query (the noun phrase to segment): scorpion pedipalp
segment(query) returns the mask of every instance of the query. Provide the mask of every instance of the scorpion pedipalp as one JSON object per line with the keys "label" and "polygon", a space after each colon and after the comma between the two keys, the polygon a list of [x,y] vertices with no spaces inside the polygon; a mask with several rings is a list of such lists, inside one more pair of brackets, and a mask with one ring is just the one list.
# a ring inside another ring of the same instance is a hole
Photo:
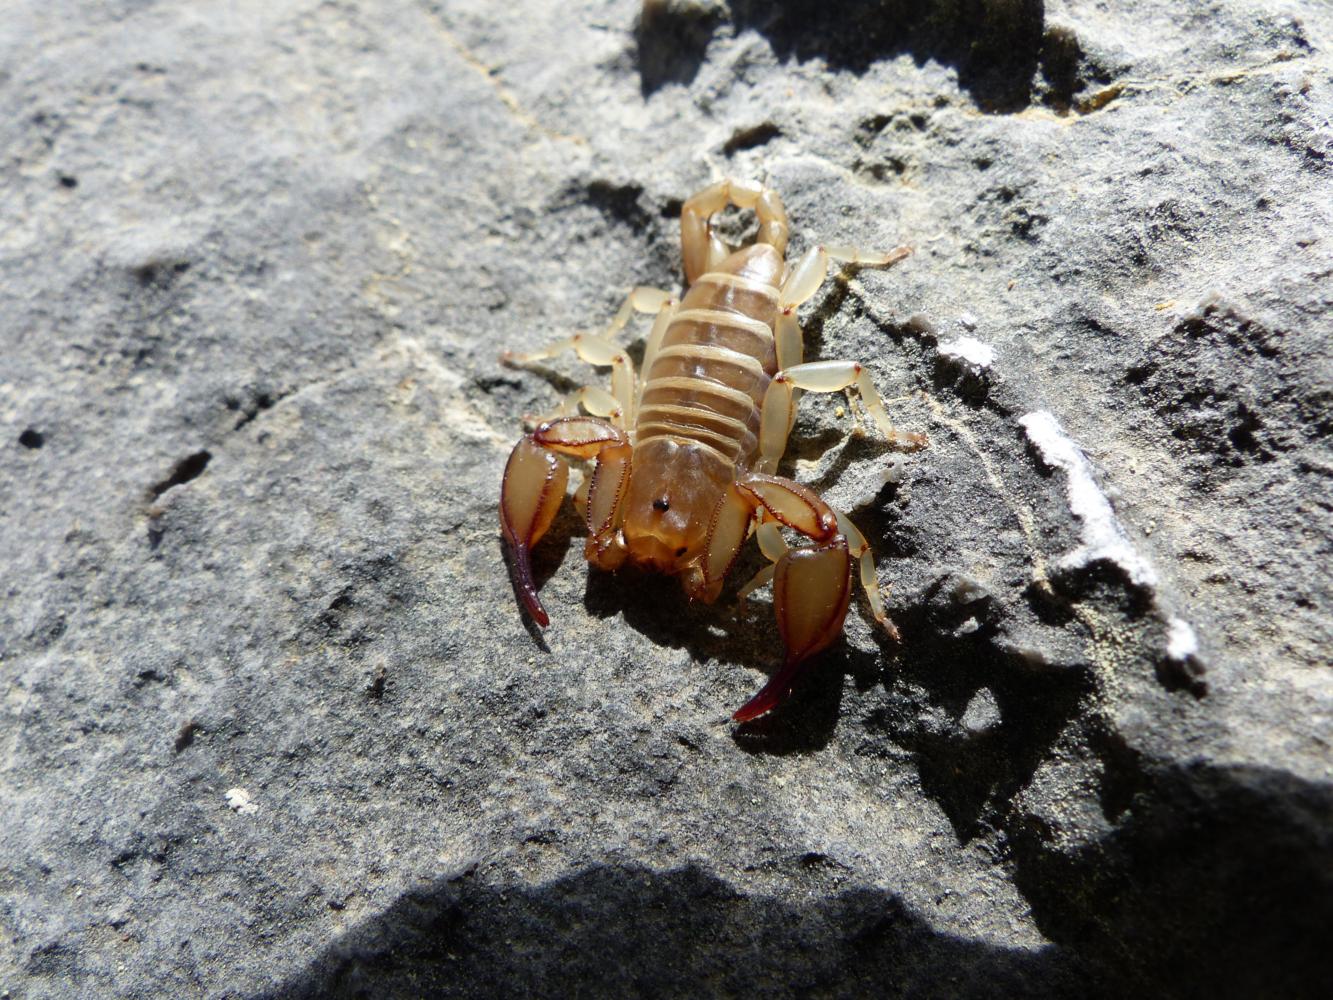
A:
{"label": "scorpion pedipalp", "polygon": [[530,557],[531,549],[547,531],[564,497],[568,476],[568,465],[555,454],[540,447],[531,436],[525,436],[513,449],[505,470],[500,507],[502,531],[511,551],[511,567],[515,587],[525,607],[540,625],[548,626],[549,618],[538,597],[532,575]]}
{"label": "scorpion pedipalp", "polygon": [[565,417],[543,424],[519,441],[512,452],[504,474],[500,504],[502,532],[511,549],[511,567],[514,585],[525,607],[539,624],[546,627],[550,621],[537,595],[531,569],[530,552],[549,527],[565,494],[569,467],[559,455],[598,459],[604,453],[617,468],[603,477],[601,490],[596,487],[601,462],[594,471],[593,488],[588,491],[585,517],[591,526],[596,517],[601,532],[614,531],[615,510],[631,450],[625,432],[603,419],[589,417]]}
{"label": "scorpion pedipalp", "polygon": [[851,561],[846,539],[839,534],[829,542],[815,547],[791,549],[777,562],[773,579],[775,608],[780,632],[787,650],[785,663],[756,694],[732,715],[734,721],[745,722],[765,714],[786,698],[809,659],[829,646],[841,634],[851,595]]}

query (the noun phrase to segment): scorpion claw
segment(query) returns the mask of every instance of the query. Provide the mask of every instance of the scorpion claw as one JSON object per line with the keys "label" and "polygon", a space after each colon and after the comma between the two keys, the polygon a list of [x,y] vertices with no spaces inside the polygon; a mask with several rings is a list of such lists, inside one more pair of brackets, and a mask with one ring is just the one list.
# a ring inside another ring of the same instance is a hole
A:
{"label": "scorpion claw", "polygon": [[740,708],[733,713],[732,720],[739,723],[746,723],[767,713],[780,705],[787,697],[801,671],[804,660],[789,658],[783,667],[771,677],[761,690],[754,695]]}
{"label": "scorpion claw", "polygon": [[564,497],[569,467],[555,454],[540,447],[531,436],[526,436],[515,446],[505,470],[500,509],[502,533],[510,548],[512,577],[518,596],[534,620],[544,627],[549,624],[549,618],[538,598],[531,568],[530,550],[547,530]]}
{"label": "scorpion claw", "polygon": [[841,633],[851,594],[851,560],[846,538],[836,534],[828,543],[816,547],[790,550],[777,562],[774,580],[774,597],[780,631],[787,649],[787,661],[761,690],[733,715],[733,721],[747,722],[774,709],[784,701],[811,657],[828,647]]}

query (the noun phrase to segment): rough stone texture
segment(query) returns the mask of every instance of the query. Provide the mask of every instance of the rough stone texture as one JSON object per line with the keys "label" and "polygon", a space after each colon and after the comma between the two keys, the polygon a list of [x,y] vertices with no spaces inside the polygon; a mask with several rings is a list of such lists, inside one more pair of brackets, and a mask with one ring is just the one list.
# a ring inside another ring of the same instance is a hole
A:
{"label": "rough stone texture", "polygon": [[[10,997],[551,995],[1314,996],[1333,974],[1333,802],[1330,568],[1333,16],[1324,4],[987,0],[766,4],[755,0],[635,3],[513,1],[180,3],[9,3],[0,31],[0,678],[0,988]],[[585,374],[575,362],[509,371],[496,355],[604,322],[630,284],[677,282],[679,201],[726,172],[764,177],[786,197],[801,249],[815,238],[918,249],[905,265],[831,282],[802,313],[812,355],[866,360],[903,426],[930,434],[928,451],[894,457],[842,399],[806,398],[788,471],[851,508],[875,548],[902,644],[871,631],[859,604],[839,645],[783,711],[739,731],[726,720],[780,658],[769,606],[689,608],[673,581],[588,573],[570,512],[537,559],[553,627],[540,637],[520,618],[504,568],[495,517],[499,475],[525,412],[541,412]]]}

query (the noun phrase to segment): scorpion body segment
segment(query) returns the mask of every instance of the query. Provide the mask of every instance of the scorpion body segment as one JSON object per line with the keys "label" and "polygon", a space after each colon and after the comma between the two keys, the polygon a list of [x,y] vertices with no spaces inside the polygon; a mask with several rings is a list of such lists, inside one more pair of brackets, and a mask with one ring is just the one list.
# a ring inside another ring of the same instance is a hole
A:
{"label": "scorpion body segment", "polygon": [[670,574],[682,572],[700,555],[714,511],[739,474],[751,468],[758,449],[762,402],[777,368],[773,334],[783,262],[770,245],[757,244],[725,259],[720,269],[698,277],[673,314],[659,346],[644,365],[643,389],[634,424],[636,471],[632,473],[625,506],[624,535],[635,559]]}
{"label": "scorpion body segment", "polygon": [[[558,417],[541,423],[516,446],[506,467],[500,517],[518,595],[537,623],[549,624],[532,580],[529,552],[549,526],[564,496],[568,470],[561,456],[595,460],[593,471],[576,495],[589,531],[584,555],[598,567],[615,570],[627,563],[679,577],[690,598],[712,603],[745,540],[753,530],[771,564],[741,591],[742,595],[772,580],[778,625],[788,653],[784,666],[733,718],[744,722],[775,708],[791,689],[806,661],[838,638],[849,603],[854,560],[875,617],[892,635],[897,633],[883,609],[872,554],[856,526],[803,485],[774,475],[793,422],[797,390],[832,392],[855,386],[868,412],[892,443],[910,449],[925,445],[924,435],[896,432],[866,371],[856,362],[829,361],[804,364],[796,308],[817,291],[832,261],[885,267],[910,254],[905,246],[886,254],[867,254],[848,248],[814,247],[792,266],[784,260],[789,225],[779,196],[759,185],[725,180],[685,201],[681,216],[683,258],[688,290],[679,303],[663,291],[635,288],[604,336],[578,335],[527,355],[505,355],[510,362],[535,361],[572,348],[585,361],[612,367],[612,391],[583,389],[568,397]],[[754,209],[760,222],[756,241],[740,250],[729,247],[709,229],[708,218],[728,204]],[[635,311],[657,313],[637,383],[629,359],[612,340]],[[790,550],[778,526],[790,528],[812,544]],[[591,415],[569,415],[579,405]]]}

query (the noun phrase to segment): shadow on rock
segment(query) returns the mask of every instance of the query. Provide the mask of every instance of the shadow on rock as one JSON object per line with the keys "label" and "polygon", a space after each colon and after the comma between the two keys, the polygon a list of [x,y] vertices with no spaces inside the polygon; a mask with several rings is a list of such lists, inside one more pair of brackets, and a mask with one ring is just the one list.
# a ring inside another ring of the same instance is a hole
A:
{"label": "shadow on rock", "polygon": [[663,872],[601,864],[542,886],[495,886],[471,874],[444,878],[404,894],[389,909],[349,931],[270,997],[696,996],[700,995],[985,997],[1020,996],[1316,997],[1333,973],[1323,934],[1333,916],[1333,790],[1261,768],[1168,768],[1145,777],[1117,829],[1094,845],[1068,854],[1056,848],[1045,825],[1030,817],[1011,837],[1017,880],[1040,926],[1057,943],[1036,951],[1000,948],[936,931],[892,894],[863,888],[841,891],[812,869],[799,876],[812,881],[803,904],[738,893],[734,887],[694,868]]}
{"label": "shadow on rock", "polygon": [[665,0],[646,0],[635,26],[635,37],[642,94],[647,97],[668,83],[689,84],[693,80],[705,58],[708,45],[723,17],[723,11],[717,5],[672,3]]}
{"label": "shadow on rock", "polygon": [[1132,763],[1115,780],[1134,784],[1116,830],[1090,847],[1062,852],[1046,821],[1034,816],[1017,817],[1009,832],[1017,884],[1031,904],[1037,923],[1051,939],[1114,971],[1119,993],[1176,997],[1324,997],[1333,975],[1333,952],[1328,948],[1327,929],[1333,922],[1333,785],[1308,783],[1281,771],[1250,767],[1159,767]]}
{"label": "shadow on rock", "polygon": [[689,83],[698,71],[714,32],[725,22],[727,6],[737,32],[752,28],[767,39],[778,58],[821,59],[833,69],[860,73],[876,62],[907,53],[917,62],[935,61],[956,67],[959,81],[984,111],[1019,111],[1031,101],[1034,82],[1046,53],[1043,0],[858,0],[835,4],[812,0],[731,0],[730,5],[649,0],[635,30],[642,91],[647,96],[669,82]]}
{"label": "shadow on rock", "polygon": [[658,873],[643,868],[599,865],[539,886],[494,886],[471,874],[443,879],[405,894],[387,910],[348,932],[273,996],[285,998],[454,996],[459,997],[625,997],[770,996],[1056,997],[1098,995],[1081,964],[1060,948],[1005,949],[935,931],[891,894],[865,889],[838,892],[831,882],[801,905],[740,893],[730,885],[693,867]]}
{"label": "shadow on rock", "polygon": [[[614,574],[589,569],[585,605],[591,614],[604,619],[621,613],[627,625],[661,647],[685,649],[696,663],[714,661],[771,675],[782,665],[783,651],[770,603],[756,598],[737,610],[730,590],[713,607],[689,602],[676,578],[649,574],[628,568]],[[807,753],[821,749],[830,742],[841,711],[843,678],[848,672],[861,677],[878,671],[876,660],[840,643],[811,661],[809,671],[801,677],[790,698],[771,714],[737,729],[734,735],[739,746],[748,751],[777,754]],[[743,581],[761,564],[761,556],[747,552],[733,577]]]}
{"label": "shadow on rock", "polygon": [[[960,843],[966,843],[1000,823],[1014,796],[1026,786],[1068,726],[1076,722],[1092,689],[1092,678],[1086,670],[1071,668],[1035,672],[996,647],[984,610],[953,610],[948,599],[939,599],[943,580],[925,593],[923,601],[899,615],[905,644],[887,648],[883,682],[890,695],[886,706],[869,715],[866,726],[912,754],[919,771],[922,789],[946,814]],[[961,623],[949,617],[978,613],[984,621],[972,631],[960,634]]]}

